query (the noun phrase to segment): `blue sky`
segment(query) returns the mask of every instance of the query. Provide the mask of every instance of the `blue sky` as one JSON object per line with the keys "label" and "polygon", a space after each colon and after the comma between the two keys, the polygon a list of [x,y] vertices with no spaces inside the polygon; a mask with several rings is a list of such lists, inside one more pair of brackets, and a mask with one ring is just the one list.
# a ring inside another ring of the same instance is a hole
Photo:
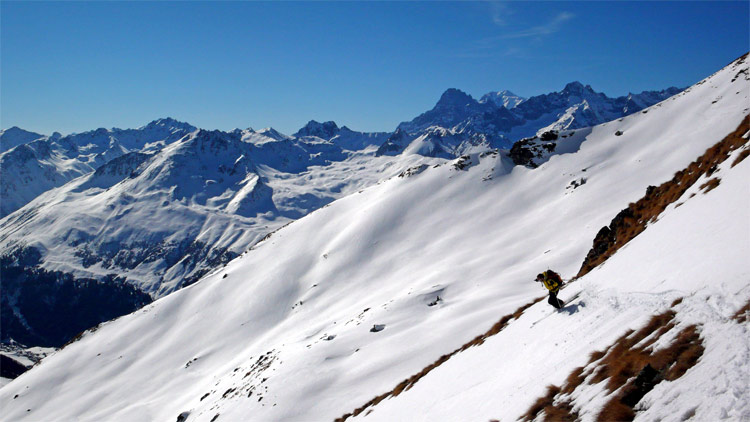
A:
{"label": "blue sky", "polygon": [[100,127],[138,127],[154,119],[169,116],[209,129],[273,127],[290,134],[310,120],[332,120],[358,130],[386,131],[432,107],[444,90],[453,86],[478,97],[487,92],[508,89],[524,97],[562,89],[566,83],[576,79],[612,96],[671,86],[687,86],[711,74],[750,49],[749,2],[268,2],[5,2],[0,2],[0,127],[17,126],[43,133],[79,132]]}

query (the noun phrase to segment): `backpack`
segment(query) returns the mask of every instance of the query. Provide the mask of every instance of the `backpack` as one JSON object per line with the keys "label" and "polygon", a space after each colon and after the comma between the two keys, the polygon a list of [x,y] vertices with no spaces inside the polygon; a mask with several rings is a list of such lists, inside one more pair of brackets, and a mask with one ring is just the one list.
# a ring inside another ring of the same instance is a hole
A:
{"label": "backpack", "polygon": [[543,273],[544,277],[543,283],[547,289],[551,291],[555,291],[559,289],[563,283],[563,282],[559,274],[551,270],[548,270]]}

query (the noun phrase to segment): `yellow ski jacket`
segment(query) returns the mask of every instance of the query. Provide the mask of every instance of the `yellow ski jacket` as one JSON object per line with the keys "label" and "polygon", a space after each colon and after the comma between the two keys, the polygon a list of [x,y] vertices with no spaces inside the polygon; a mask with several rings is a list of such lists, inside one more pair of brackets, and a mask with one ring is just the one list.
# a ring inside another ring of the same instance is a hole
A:
{"label": "yellow ski jacket", "polygon": [[563,283],[559,275],[553,271],[549,270],[543,272],[544,278],[542,281],[544,285],[549,291],[556,292],[559,290]]}

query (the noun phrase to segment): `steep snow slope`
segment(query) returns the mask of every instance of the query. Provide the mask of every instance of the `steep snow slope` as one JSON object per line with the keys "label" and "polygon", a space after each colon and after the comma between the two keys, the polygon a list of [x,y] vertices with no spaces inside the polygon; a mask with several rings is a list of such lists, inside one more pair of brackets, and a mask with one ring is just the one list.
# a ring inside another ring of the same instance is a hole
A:
{"label": "steep snow slope", "polygon": [[[135,313],[102,325],[0,390],[0,400],[6,417],[13,420],[79,419],[86,420],[176,419],[181,414],[189,420],[330,420],[356,408],[461,345],[544,291],[530,279],[541,269],[555,267],[566,277],[577,271],[598,229],[630,202],[642,196],[648,185],[661,183],[735,128],[747,112],[749,80],[735,77],[743,63],[726,68],[685,93],[641,113],[593,128],[575,153],[553,156],[536,170],[512,165],[506,157],[489,154],[393,179],[344,198],[293,223],[200,282],[164,298]],[[670,213],[652,227],[658,237],[627,246],[619,263],[613,261],[573,285],[585,289],[590,304],[572,319],[566,331],[605,333],[590,343],[561,348],[557,361],[572,360],[571,366],[583,364],[587,353],[639,322],[618,326],[604,319],[622,309],[632,317],[638,297],[648,312],[678,293],[657,294],[651,303],[648,292],[662,293],[661,279],[669,285],[690,270],[668,274],[689,258],[649,259],[643,269],[633,269],[633,258],[641,259],[660,245],[679,247],[694,260],[704,247],[693,248],[683,225],[690,224],[709,247],[737,241],[743,230],[728,229],[703,214],[739,219],[747,209],[729,201],[746,189],[748,162],[726,170],[726,184]],[[555,314],[531,330],[528,323],[550,312],[538,305],[511,326],[524,321],[523,340],[505,355],[486,344],[475,350],[500,354],[509,381],[473,376],[478,382],[462,391],[487,397],[495,385],[530,383],[523,372],[539,365],[539,357],[566,315]],[[725,266],[718,274],[746,280],[747,270],[737,259],[748,254],[741,243],[731,254],[707,261],[687,283],[692,287],[699,277]],[[566,378],[568,366],[557,372],[551,363],[543,365],[524,399],[506,412],[519,416],[545,385]],[[730,281],[705,292],[741,294],[737,297],[717,296],[728,303],[725,315],[734,311],[747,294]],[[635,286],[599,292],[599,277],[622,281],[625,271],[640,276]],[[466,406],[443,407],[438,419],[465,419]],[[565,187],[584,174],[589,182],[572,190]],[[437,400],[419,393],[418,403],[438,406]],[[409,419],[403,408],[394,410],[397,419]],[[747,404],[729,404],[728,415]],[[678,406],[684,400],[677,398],[664,406]],[[494,416],[494,406],[481,414]],[[376,406],[373,416],[387,412]],[[622,296],[623,307],[612,309]]]}
{"label": "steep snow slope", "polygon": [[[53,348],[45,348],[39,347],[27,348],[12,342],[8,344],[0,344],[0,354],[12,360],[26,368],[29,368],[40,361],[45,357],[55,352],[57,350]],[[0,388],[13,380],[16,376],[10,377],[6,377],[5,374],[0,374]],[[13,365],[17,368],[17,365]],[[6,372],[4,369],[2,372]]]}
{"label": "steep snow slope", "polygon": [[[576,367],[586,367],[590,353],[596,350],[605,351],[628,329],[639,330],[650,318],[671,308],[676,312],[677,330],[696,323],[706,350],[698,363],[679,379],[658,384],[641,402],[636,420],[685,420],[691,416],[695,420],[747,420],[750,416],[750,398],[747,381],[750,371],[750,328],[731,316],[750,301],[750,268],[745,259],[750,253],[749,198],[746,194],[750,177],[750,160],[745,160],[733,169],[730,165],[739,155],[739,150],[712,175],[721,179],[721,185],[707,193],[699,187],[708,177],[699,181],[674,204],[649,228],[603,265],[569,286],[561,295],[564,299],[581,293],[558,314],[543,302],[531,307],[516,321],[483,344],[460,353],[422,378],[409,390],[374,407],[366,420],[442,420],[449,414],[460,420],[515,420],[532,406],[537,398],[546,396],[548,384],[562,385]],[[566,396],[581,420],[593,421],[611,397],[604,384],[590,382]],[[656,348],[667,348],[669,340],[662,340]],[[669,305],[681,297],[683,302],[676,306]]]}

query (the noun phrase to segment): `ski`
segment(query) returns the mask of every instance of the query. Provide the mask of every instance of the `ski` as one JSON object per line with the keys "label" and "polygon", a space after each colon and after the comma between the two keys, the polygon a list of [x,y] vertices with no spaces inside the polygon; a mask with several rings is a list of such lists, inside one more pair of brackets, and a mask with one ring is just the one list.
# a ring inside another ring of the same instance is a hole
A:
{"label": "ski", "polygon": [[531,324],[530,327],[533,327],[540,322],[552,315],[554,315],[551,313],[549,314],[544,316]]}
{"label": "ski", "polygon": [[575,294],[566,301],[563,301],[563,305],[560,309],[556,309],[555,312],[549,314],[544,316],[531,324],[530,327],[534,326],[545,319],[557,313],[559,313],[569,304],[580,296],[581,292],[579,290],[579,292]]}

